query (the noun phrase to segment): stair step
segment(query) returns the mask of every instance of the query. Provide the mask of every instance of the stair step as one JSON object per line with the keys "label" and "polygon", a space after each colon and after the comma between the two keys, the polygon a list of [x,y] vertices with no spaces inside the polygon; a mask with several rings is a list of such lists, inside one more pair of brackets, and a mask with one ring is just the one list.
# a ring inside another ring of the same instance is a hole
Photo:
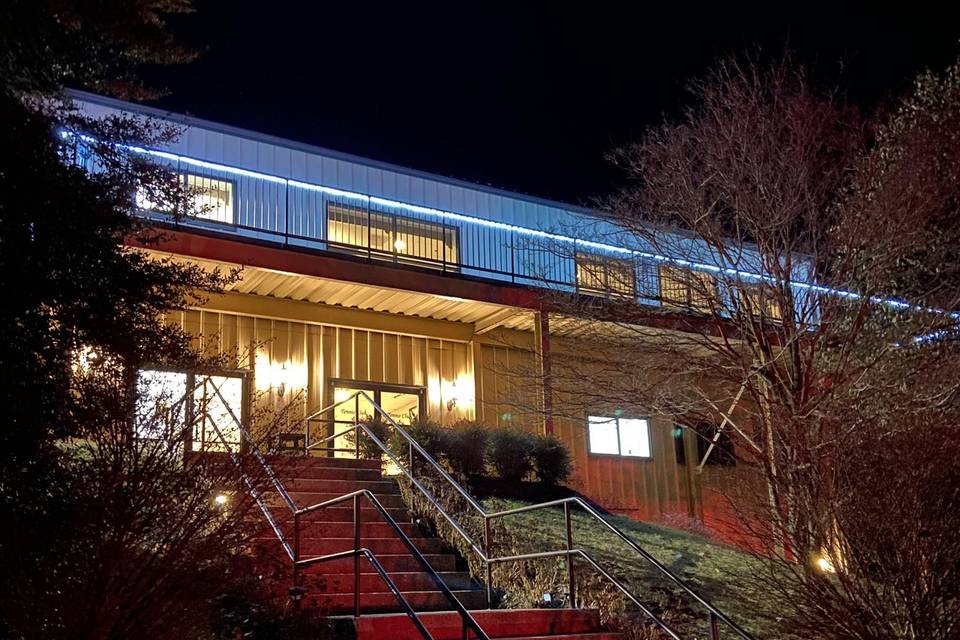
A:
{"label": "stair step", "polygon": [[[598,610],[578,609],[529,609],[525,610],[473,610],[471,614],[484,631],[492,638],[504,639],[509,638],[588,638],[592,640],[607,640],[621,637],[603,631]],[[388,638],[392,640],[423,640],[421,636],[405,614],[381,614],[364,616],[356,620],[357,640]],[[453,612],[425,613],[419,617],[435,640],[460,640],[462,636],[462,623],[459,614]]]}
{"label": "stair step", "polygon": [[287,478],[294,479],[317,480],[360,481],[384,481],[380,468],[355,468],[343,466],[295,465],[291,466],[283,464],[273,468],[277,475],[283,479],[286,485]]}
{"label": "stair step", "polygon": [[[289,495],[298,506],[302,508],[339,498],[353,490],[335,492],[318,492],[288,491]],[[383,507],[397,509],[405,507],[402,497],[398,494],[383,494],[377,493],[376,497]],[[284,505],[279,493],[271,491],[263,493],[267,504],[271,506],[275,505],[280,506]],[[361,510],[374,512],[375,510],[365,498],[360,498]],[[348,508],[352,510],[352,500],[347,500],[335,506]],[[319,518],[324,511],[319,511],[315,517]],[[330,520],[323,516],[322,520]],[[327,509],[335,508],[332,506]]]}
{"label": "stair step", "polygon": [[[353,593],[333,594],[314,594],[308,593],[301,602],[301,606],[312,609],[317,609],[333,615],[353,612],[354,605]],[[452,608],[450,601],[440,591],[410,591],[412,592],[401,592],[415,611],[444,611]],[[360,593],[360,608],[362,613],[370,613],[396,611],[400,606],[392,593]],[[468,590],[466,591],[453,591],[454,595],[466,609],[478,609],[486,606],[485,592],[478,590]]]}
{"label": "stair step", "polygon": [[[311,522],[303,522],[300,527],[301,535],[308,538],[334,537],[338,538],[349,537],[353,535],[352,517],[349,521]],[[365,539],[372,538],[393,538],[397,537],[394,531],[389,524],[382,520],[375,522],[365,522],[361,521],[360,532],[361,537]],[[410,522],[396,522],[404,534],[411,538],[423,536],[418,527]],[[289,527],[285,526],[284,530],[288,535],[292,535],[293,528],[291,524]]]}
{"label": "stair step", "polygon": [[326,468],[369,469],[381,470],[382,466],[381,460],[345,458],[321,456],[282,455],[264,455],[265,459],[273,468],[287,470],[291,469]]}
{"label": "stair step", "polygon": [[[308,594],[320,593],[327,594],[354,593],[354,578],[352,573],[317,573],[303,576],[302,585]],[[388,576],[402,592],[411,591],[437,591],[438,587],[431,576],[424,571],[417,572],[388,572]],[[452,590],[469,590],[475,587],[467,572],[443,572],[438,574],[446,586]],[[389,588],[378,573],[360,573],[360,593],[389,593]],[[374,570],[365,559],[361,559],[361,570]]]}
{"label": "stair step", "polygon": [[[388,573],[420,571],[422,568],[413,556],[408,553],[397,554],[391,553],[375,554],[377,559]],[[352,557],[338,560],[329,561],[319,565],[308,567],[302,572],[306,575],[313,573],[323,573],[327,574],[344,573],[353,574],[353,562]],[[445,553],[438,554],[424,553],[424,557],[433,569],[438,572],[452,572],[456,570],[456,558],[453,554]],[[365,573],[374,573],[373,568],[365,561],[361,561],[361,571]]]}
{"label": "stair step", "polygon": [[392,495],[401,493],[398,484],[392,480],[361,480],[330,478],[305,478],[294,476],[292,480],[284,481],[284,486],[290,494],[307,492],[312,493],[334,493],[342,495],[360,490],[368,490],[377,495]]}
{"label": "stair step", "polygon": [[[326,555],[354,549],[354,538],[300,538],[300,558],[306,558],[312,556]],[[361,547],[367,548],[376,555],[385,554],[398,554],[409,553],[408,547],[398,538],[360,538]],[[442,553],[445,549],[442,540],[435,538],[412,538],[413,545],[423,554],[435,554]],[[273,547],[277,546],[276,538],[269,538],[265,537],[256,541],[258,544],[263,543],[268,544]]]}

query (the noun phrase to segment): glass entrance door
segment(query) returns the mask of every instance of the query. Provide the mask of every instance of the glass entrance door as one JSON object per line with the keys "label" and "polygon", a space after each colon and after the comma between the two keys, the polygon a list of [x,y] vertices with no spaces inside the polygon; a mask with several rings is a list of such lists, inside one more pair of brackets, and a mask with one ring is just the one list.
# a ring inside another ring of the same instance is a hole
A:
{"label": "glass entrance door", "polygon": [[347,400],[362,391],[381,407],[394,420],[401,425],[408,425],[417,420],[421,414],[423,404],[424,388],[349,381],[333,381],[333,394],[334,402],[341,403],[334,409],[333,426],[334,444],[336,457],[354,457],[351,447],[352,443],[344,436],[340,436],[359,422],[379,420],[380,416],[374,409],[369,399],[363,395]]}

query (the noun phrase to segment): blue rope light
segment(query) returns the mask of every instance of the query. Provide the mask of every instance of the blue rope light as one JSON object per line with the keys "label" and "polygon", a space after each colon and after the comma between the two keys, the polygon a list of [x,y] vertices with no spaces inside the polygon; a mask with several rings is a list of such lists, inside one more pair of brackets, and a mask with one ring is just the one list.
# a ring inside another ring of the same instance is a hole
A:
{"label": "blue rope light", "polygon": [[[567,243],[594,249],[662,262],[701,271],[723,274],[751,280],[778,283],[775,279],[761,274],[670,257],[665,255],[631,249],[594,241],[579,239],[569,236],[476,217],[359,193],[201,160],[168,152],[131,145],[117,144],[121,149],[210,170],[267,181],[278,184],[356,201],[388,207],[434,217],[508,231],[523,235]],[[941,309],[927,308],[891,298],[872,296],[869,301],[898,309],[906,309],[937,314],[948,314],[950,318],[960,320],[960,312],[947,312]],[[801,290],[859,300],[863,294],[803,282],[789,281],[789,286]],[[67,139],[77,134],[65,130],[60,132],[62,138]],[[85,135],[79,135],[80,140],[95,142],[95,138]]]}

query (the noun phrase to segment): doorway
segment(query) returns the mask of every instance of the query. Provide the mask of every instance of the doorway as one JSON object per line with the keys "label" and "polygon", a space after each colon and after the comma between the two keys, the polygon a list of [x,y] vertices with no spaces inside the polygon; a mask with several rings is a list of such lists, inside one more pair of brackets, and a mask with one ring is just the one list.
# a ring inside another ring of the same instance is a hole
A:
{"label": "doorway", "polygon": [[[335,457],[355,457],[351,450],[351,443],[346,436],[339,436],[360,422],[380,419],[380,415],[371,404],[371,400],[381,407],[387,415],[402,426],[409,425],[421,418],[425,405],[425,388],[416,386],[396,385],[336,379],[330,381],[332,398],[335,403],[342,402],[333,410],[332,425],[328,426],[328,435],[337,435],[334,439]],[[365,393],[352,401],[345,401],[361,391]]]}

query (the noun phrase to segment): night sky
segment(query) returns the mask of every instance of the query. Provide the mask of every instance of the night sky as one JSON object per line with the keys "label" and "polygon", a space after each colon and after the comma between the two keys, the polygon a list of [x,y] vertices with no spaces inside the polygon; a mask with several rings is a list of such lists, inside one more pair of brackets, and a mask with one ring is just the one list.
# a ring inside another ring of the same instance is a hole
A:
{"label": "night sky", "polygon": [[631,10],[585,2],[540,4],[444,3],[433,5],[402,2],[256,2],[195,0],[197,13],[171,23],[181,38],[202,53],[191,65],[147,71],[148,82],[171,92],[156,105],[196,116],[440,174],[582,205],[618,184],[619,177],[603,157],[610,149],[639,137],[646,127],[676,115],[687,99],[686,83],[706,70],[718,58],[758,48],[765,55],[779,55],[787,44],[820,82],[842,85],[849,98],[871,109],[887,97],[905,90],[918,70],[943,68],[958,57],[960,26],[946,7],[924,10],[913,2],[893,11],[876,2],[853,7],[799,3],[787,14],[779,2],[770,2],[760,7],[705,11],[689,3],[672,3],[676,11],[655,11],[636,2]]}

